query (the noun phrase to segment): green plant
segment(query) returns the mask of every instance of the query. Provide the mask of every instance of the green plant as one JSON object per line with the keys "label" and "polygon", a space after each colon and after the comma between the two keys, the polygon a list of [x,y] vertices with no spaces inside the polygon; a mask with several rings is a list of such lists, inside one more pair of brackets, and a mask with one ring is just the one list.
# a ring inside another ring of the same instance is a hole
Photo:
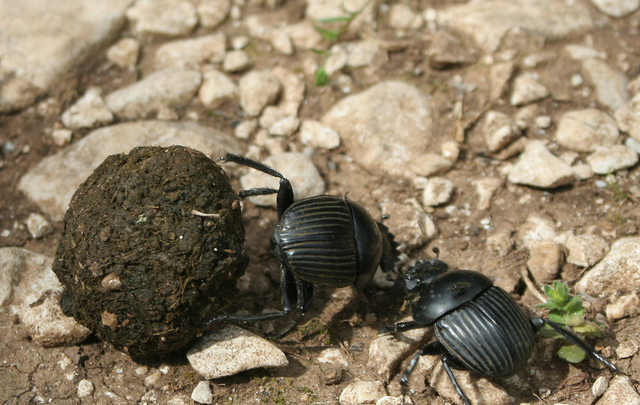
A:
{"label": "green plant", "polygon": [[[564,327],[570,328],[581,337],[599,337],[606,327],[603,324],[598,322],[584,321],[584,308],[579,297],[571,295],[568,286],[566,282],[554,281],[552,286],[545,286],[544,290],[548,299],[546,303],[537,306],[550,309],[548,319]],[[586,356],[584,351],[578,347],[569,343],[565,343],[558,352],[559,356],[572,363],[578,363],[585,359]],[[542,337],[549,338],[561,338],[562,336],[546,324],[539,332]]]}
{"label": "green plant", "polygon": [[[344,16],[334,17],[329,18],[317,19],[316,22],[326,24],[339,24],[339,27],[334,29],[327,29],[317,26],[315,28],[321,35],[324,40],[329,42],[331,45],[336,42],[347,29],[351,23],[369,4],[372,0],[368,0],[359,10],[354,11],[350,11],[345,8],[344,4],[341,5],[342,10],[348,15]],[[323,86],[329,83],[329,76],[326,71],[326,62],[330,55],[330,50],[312,49],[312,51],[322,56],[322,62],[315,74],[315,86]]]}

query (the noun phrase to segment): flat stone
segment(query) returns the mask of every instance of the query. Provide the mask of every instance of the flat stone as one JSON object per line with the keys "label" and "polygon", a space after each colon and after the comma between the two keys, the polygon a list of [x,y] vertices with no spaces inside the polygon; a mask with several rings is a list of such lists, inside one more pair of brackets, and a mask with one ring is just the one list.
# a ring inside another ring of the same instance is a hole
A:
{"label": "flat stone", "polygon": [[229,0],[205,0],[198,3],[197,6],[197,11],[200,18],[200,25],[207,29],[211,29],[216,27],[223,23],[229,14],[231,3]]}
{"label": "flat stone", "polygon": [[53,347],[77,344],[83,341],[91,334],[90,330],[76,321],[73,317],[69,317],[64,315],[60,306],[60,302],[61,292],[56,292],[48,295],[29,306],[21,308],[19,312],[19,316],[22,323],[28,327],[31,338],[37,343],[45,347]]}
{"label": "flat stone", "polygon": [[575,285],[575,291],[585,293],[597,297],[601,296],[604,293],[612,294],[616,293],[621,294],[628,294],[640,290],[640,274],[637,270],[640,265],[640,237],[628,237],[619,239],[613,242],[607,255],[593,267],[585,272],[581,279]]}
{"label": "flat stone", "polygon": [[510,100],[511,105],[518,106],[529,104],[533,102],[541,100],[549,96],[551,93],[545,86],[541,84],[533,74],[526,72],[517,77],[514,81],[513,85],[513,89]]}
{"label": "flat stone", "polygon": [[609,387],[601,398],[596,403],[596,405],[618,405],[622,404],[629,405],[640,405],[640,396],[636,391],[628,376],[623,376],[617,375],[609,382]]}
{"label": "flat stone", "polygon": [[[324,193],[325,189],[325,184],[317,169],[309,157],[303,154],[291,152],[286,152],[273,155],[264,160],[263,163],[274,168],[290,181],[293,188],[295,199],[299,200]],[[249,170],[240,180],[243,189],[260,188],[264,187],[278,189],[280,179],[255,170]],[[276,195],[250,197],[251,202],[259,206],[267,206],[276,207]]]}
{"label": "flat stone", "polygon": [[[372,171],[382,171],[392,175],[406,176],[411,173],[427,176],[426,171],[433,168],[431,156],[426,148],[431,140],[431,122],[432,106],[430,100],[415,87],[401,82],[382,82],[361,93],[344,98],[333,106],[319,121],[327,126],[337,130],[350,155],[357,162]],[[445,170],[439,164],[437,170]],[[451,166],[451,161],[445,163]]]}
{"label": "flat stone", "polygon": [[555,278],[560,268],[564,262],[564,254],[560,244],[552,241],[544,240],[546,241],[533,241],[529,247],[529,258],[526,265],[536,281],[541,284],[550,284]]}
{"label": "flat stone", "polygon": [[606,307],[605,312],[608,322],[614,322],[625,317],[636,317],[640,312],[640,300],[635,291],[631,293],[620,297],[615,296],[611,297],[611,302]]}
{"label": "flat stone", "polygon": [[206,404],[213,404],[213,393],[211,388],[211,384],[207,381],[200,381],[196,386],[192,392],[191,399],[197,403]]}
{"label": "flat stone", "polygon": [[124,15],[132,0],[118,0],[96,3],[87,8],[85,0],[70,0],[63,3],[29,0],[20,1],[2,0],[0,4],[0,53],[2,61],[0,75],[4,80],[0,93],[0,112],[15,111],[31,104],[64,74],[93,56],[122,26],[125,21]]}
{"label": "flat stone", "polygon": [[132,27],[133,32],[139,36],[175,36],[186,35],[191,32],[198,22],[198,16],[195,8],[192,2],[187,0],[137,0],[133,6],[127,10],[126,14]]}
{"label": "flat stone", "polygon": [[588,59],[583,61],[582,68],[583,75],[589,79],[595,88],[595,92],[598,102],[613,111],[615,111],[625,105],[629,99],[629,95],[627,87],[628,80],[623,73],[609,66],[606,62],[596,59]]}
{"label": "flat stone", "polygon": [[478,196],[478,210],[488,210],[491,206],[491,200],[496,191],[498,191],[503,185],[503,180],[499,178],[493,177],[484,177],[486,178],[481,178],[475,181],[476,189]]}
{"label": "flat stone", "polygon": [[640,93],[632,98],[629,102],[617,110],[614,115],[616,121],[620,129],[633,137],[636,141],[640,141]]}
{"label": "flat stone", "polygon": [[436,69],[444,69],[473,63],[475,59],[468,48],[456,37],[450,33],[444,30],[438,30],[435,34],[430,47],[427,52],[429,59],[428,59],[430,66]]}
{"label": "flat stone", "polygon": [[89,88],[83,96],[74,104],[62,114],[61,120],[66,127],[74,129],[85,128],[110,124],[114,120],[114,116],[100,95],[100,89],[96,88]]}
{"label": "flat stone", "polygon": [[219,63],[225,60],[226,52],[226,36],[222,33],[218,33],[194,38],[171,41],[160,45],[156,51],[155,56],[155,66],[157,70],[172,68],[199,70],[206,63]]}
{"label": "flat stone", "polygon": [[348,51],[349,55],[346,62],[346,66],[356,68],[370,66],[378,67],[388,62],[388,56],[386,50],[382,48],[377,40],[371,39],[366,39],[361,41],[356,41],[349,44],[349,49]]}
{"label": "flat stone", "polygon": [[[509,394],[500,386],[494,382],[484,378],[478,378],[478,376],[466,370],[453,370],[456,379],[462,390],[473,404],[509,405],[511,402]],[[438,394],[455,402],[459,401],[459,397],[453,386],[450,379],[440,361],[436,365],[430,379],[430,384],[438,393]]]}
{"label": "flat stone", "polygon": [[12,312],[16,313],[21,308],[27,307],[38,300],[46,291],[61,292],[62,287],[57,278],[51,269],[52,258],[25,249],[14,247],[5,247],[0,249],[0,292],[0,305],[12,304]]}
{"label": "flat stone", "polygon": [[607,114],[597,109],[586,109],[567,112],[563,115],[558,124],[555,137],[559,144],[575,151],[586,152],[590,152],[594,151],[600,147],[615,145],[619,138],[619,132],[615,121]]}
{"label": "flat stone", "polygon": [[29,215],[26,221],[27,230],[28,230],[32,238],[39,239],[47,235],[53,231],[53,228],[49,221],[43,216],[37,213],[33,213]]}
{"label": "flat stone", "polygon": [[269,134],[276,136],[289,136],[293,134],[298,128],[300,124],[300,120],[295,116],[288,116],[284,118],[273,123],[269,128]]}
{"label": "flat stone", "polygon": [[135,68],[139,56],[140,44],[135,38],[122,38],[108,49],[106,55],[107,59],[119,66],[120,68],[131,69]]}
{"label": "flat stone", "polygon": [[331,128],[326,126],[319,122],[314,120],[303,120],[300,129],[300,141],[305,145],[307,145],[315,149],[322,149],[331,150],[337,148],[340,144],[340,137],[338,133]]}
{"label": "flat stone", "polygon": [[239,86],[223,73],[215,69],[211,69],[204,72],[203,77],[203,82],[198,93],[198,97],[203,105],[208,108],[216,108],[227,102],[234,101],[239,98]]}
{"label": "flat stone", "polygon": [[490,53],[498,49],[504,37],[510,32],[535,33],[547,39],[561,39],[569,35],[578,35],[587,31],[595,25],[589,8],[579,3],[569,4],[563,0],[492,0],[488,1],[473,1],[460,5],[451,6],[438,10],[436,24],[451,27],[474,38],[476,43],[486,52]]}
{"label": "flat stone", "polygon": [[557,157],[552,154],[541,141],[531,141],[527,146],[508,176],[508,180],[513,183],[543,188],[553,188],[572,183],[576,176],[570,166]]}
{"label": "flat stone", "polygon": [[638,161],[638,154],[624,145],[615,145],[608,148],[602,148],[587,157],[587,162],[594,173],[603,175],[634,166]]}
{"label": "flat stone", "polygon": [[291,71],[281,66],[276,66],[270,71],[274,76],[278,78],[282,88],[277,107],[288,115],[298,116],[298,111],[304,99],[305,93],[305,84],[302,76]]}
{"label": "flat stone", "polygon": [[199,338],[187,354],[187,358],[194,369],[208,380],[236,374],[249,369],[282,367],[289,364],[285,354],[272,343],[265,339],[233,325],[225,325],[223,328],[209,332]]}
{"label": "flat stone", "polygon": [[215,158],[230,153],[242,153],[242,148],[234,137],[208,127],[201,126],[192,122],[177,123],[160,121],[143,121],[132,123],[124,123],[98,129],[85,136],[77,142],[53,155],[44,158],[21,178],[18,187],[33,202],[54,221],[61,221],[77,188],[109,155],[128,152],[136,146],[155,145],[160,146],[183,145],[199,150]]}
{"label": "flat stone", "polygon": [[447,179],[438,177],[431,177],[428,181],[423,193],[423,204],[427,206],[436,206],[447,203],[450,199],[455,186],[453,182]]}
{"label": "flat stone", "polygon": [[497,152],[519,137],[521,130],[518,126],[515,120],[510,117],[506,114],[496,111],[490,111],[486,113],[484,124],[484,138],[485,144],[490,152]]}
{"label": "flat stone", "polygon": [[640,7],[640,0],[591,0],[591,3],[595,5],[600,11],[612,17],[617,18],[621,18],[625,17],[629,15],[635,11]]}
{"label": "flat stone", "polygon": [[272,73],[265,71],[251,71],[242,77],[239,83],[240,93],[240,105],[246,113],[252,116],[258,116],[266,106],[274,103],[281,92],[282,86],[278,78]]}
{"label": "flat stone", "polygon": [[226,54],[223,64],[223,68],[225,71],[235,73],[244,71],[250,68],[254,65],[253,59],[243,50],[232,50]]}
{"label": "flat stone", "polygon": [[345,387],[340,395],[339,400],[339,405],[353,405],[372,404],[382,397],[386,396],[386,392],[382,383],[378,381],[371,381],[373,382],[356,380]]}
{"label": "flat stone", "polygon": [[437,235],[437,227],[431,218],[416,204],[407,203],[403,204],[392,202],[387,202],[382,205],[382,213],[388,217],[384,224],[389,228],[391,233],[395,235],[395,240],[400,244],[399,249],[402,251],[408,251],[416,248],[422,246]]}
{"label": "flat stone", "polygon": [[117,116],[121,118],[132,119],[143,118],[158,111],[161,105],[179,107],[187,104],[193,97],[200,86],[202,79],[201,73],[193,70],[173,69],[165,69],[151,74],[142,80],[122,89],[113,92],[106,96],[105,101],[110,110]]}
{"label": "flat stone", "polygon": [[589,234],[577,235],[570,231],[566,231],[558,235],[554,240],[565,247],[568,252],[566,259],[567,262],[580,267],[588,267],[593,265],[605,256],[609,250],[609,245],[604,239],[596,235]]}
{"label": "flat stone", "polygon": [[399,366],[406,357],[420,348],[421,345],[432,336],[432,328],[421,328],[409,331],[383,335],[378,335],[371,343],[369,347],[369,355],[368,366],[387,381],[395,374]]}

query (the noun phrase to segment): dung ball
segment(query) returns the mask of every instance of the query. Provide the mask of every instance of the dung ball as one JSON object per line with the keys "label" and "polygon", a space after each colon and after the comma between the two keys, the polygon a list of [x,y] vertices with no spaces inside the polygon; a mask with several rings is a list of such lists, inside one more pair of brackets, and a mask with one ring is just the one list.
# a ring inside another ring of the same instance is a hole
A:
{"label": "dung ball", "polygon": [[166,353],[179,349],[200,333],[206,321],[222,313],[237,295],[236,280],[244,274],[248,259],[243,247],[244,235],[240,203],[224,171],[203,153],[186,147],[137,147],[129,153],[109,156],[78,189],[73,197],[64,220],[64,229],[52,268],[64,287],[60,305],[67,316],[72,316],[95,333],[101,339],[134,357],[140,357]]}

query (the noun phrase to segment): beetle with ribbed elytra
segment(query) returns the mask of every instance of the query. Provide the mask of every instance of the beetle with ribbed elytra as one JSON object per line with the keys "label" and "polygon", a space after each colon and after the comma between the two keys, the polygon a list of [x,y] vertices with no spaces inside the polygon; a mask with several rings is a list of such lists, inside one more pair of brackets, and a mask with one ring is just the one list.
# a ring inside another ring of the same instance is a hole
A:
{"label": "beetle with ribbed elytra", "polygon": [[305,314],[311,305],[314,284],[335,287],[345,287],[354,284],[359,291],[364,290],[371,281],[378,266],[388,274],[394,270],[399,253],[393,236],[382,223],[375,222],[363,207],[348,199],[327,195],[314,196],[295,201],[292,187],[288,179],[271,167],[248,158],[231,154],[219,160],[247,166],[280,179],[279,188],[258,188],[239,191],[240,198],[260,195],[277,194],[278,224],[274,230],[270,242],[272,251],[281,264],[281,291],[284,311],[257,315],[233,317],[221,316],[208,321],[206,328],[218,322],[249,322],[278,318],[294,310],[300,310],[296,318],[275,337],[282,337],[292,329]]}
{"label": "beetle with ribbed elytra", "polygon": [[[601,356],[581,338],[552,321],[526,314],[506,291],[494,285],[490,279],[477,271],[465,270],[449,271],[448,265],[437,258],[433,260],[423,260],[408,268],[404,278],[405,287],[410,292],[417,292],[419,296],[412,306],[413,321],[403,322],[383,328],[379,333],[391,333],[432,326],[437,339],[429,343],[415,354],[402,374],[400,378],[404,396],[406,392],[409,378],[420,356],[428,354],[434,355],[441,354],[443,366],[455,389],[465,405],[472,405],[455,379],[452,368],[471,370],[484,377],[509,377],[524,367],[532,354],[536,334],[546,323],[568,341],[581,348],[592,361],[601,363],[614,372],[619,372],[618,368]],[[439,249],[434,248],[437,257]]]}

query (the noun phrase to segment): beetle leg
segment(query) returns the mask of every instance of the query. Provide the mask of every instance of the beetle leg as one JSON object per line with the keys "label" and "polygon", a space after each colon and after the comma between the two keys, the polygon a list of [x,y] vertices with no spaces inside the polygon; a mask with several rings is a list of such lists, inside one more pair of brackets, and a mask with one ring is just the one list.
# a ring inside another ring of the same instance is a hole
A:
{"label": "beetle leg", "polygon": [[442,356],[442,360],[443,366],[449,377],[455,389],[459,396],[462,400],[465,405],[472,405],[470,401],[463,392],[456,379],[454,375],[450,365],[451,360],[448,353]]}
{"label": "beetle leg", "polygon": [[439,341],[435,341],[426,345],[419,351],[414,355],[403,372],[400,381],[402,389],[402,395],[406,395],[409,379],[417,363],[420,356],[427,354],[437,355],[446,353],[446,350]]}
{"label": "beetle leg", "polygon": [[306,313],[311,304],[313,296],[313,285],[303,281],[296,280],[291,271],[283,265],[281,265],[282,274],[281,283],[281,291],[285,313],[298,309],[299,313],[289,325],[276,334],[271,335],[273,338],[278,339],[286,335],[292,328],[296,326]]}
{"label": "beetle leg", "polygon": [[388,325],[382,328],[378,333],[381,334],[400,332],[421,328],[427,327],[429,325],[422,324],[415,321],[409,321],[407,322],[402,322],[395,324]]}
{"label": "beetle leg", "polygon": [[[288,179],[287,179],[279,172],[267,165],[245,157],[229,153],[224,157],[217,160],[220,161],[228,161],[249,167],[280,179],[280,184],[277,193],[277,202],[278,218],[281,218],[286,209],[294,203],[294,195],[292,187]],[[240,194],[241,197],[270,194],[276,193],[274,189],[266,188],[258,188],[256,189],[246,190]]]}
{"label": "beetle leg", "polygon": [[530,319],[536,333],[541,328],[546,324],[547,324],[560,334],[566,340],[574,344],[583,350],[592,362],[600,362],[612,371],[616,373],[620,373],[619,369],[615,365],[611,364],[608,360],[601,356],[590,346],[582,339],[578,336],[554,322],[541,318],[533,317]]}

